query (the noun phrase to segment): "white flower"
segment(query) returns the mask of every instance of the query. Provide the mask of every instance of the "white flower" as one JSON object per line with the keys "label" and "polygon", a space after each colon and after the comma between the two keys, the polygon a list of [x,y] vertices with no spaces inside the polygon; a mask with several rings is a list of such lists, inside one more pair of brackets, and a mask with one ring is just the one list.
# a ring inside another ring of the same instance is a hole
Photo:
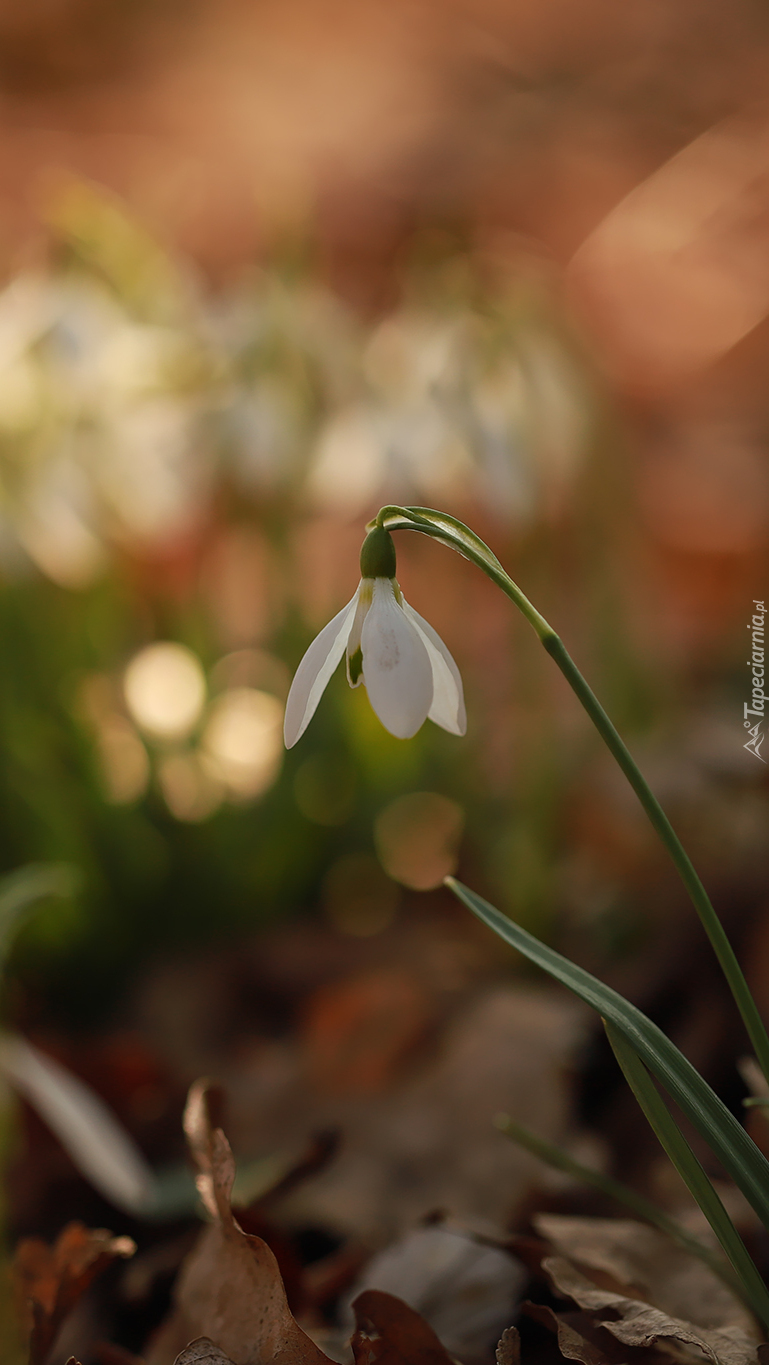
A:
{"label": "white flower", "polygon": [[299,665],[287,699],[284,727],[285,746],[292,747],[304,732],[337,665],[346,652],[348,681],[353,688],[365,683],[372,707],[386,729],[399,738],[411,738],[428,718],[452,734],[463,735],[467,727],[461,677],[452,656],[434,629],[407,604],[394,577],[363,577],[354,596],[313,641]]}

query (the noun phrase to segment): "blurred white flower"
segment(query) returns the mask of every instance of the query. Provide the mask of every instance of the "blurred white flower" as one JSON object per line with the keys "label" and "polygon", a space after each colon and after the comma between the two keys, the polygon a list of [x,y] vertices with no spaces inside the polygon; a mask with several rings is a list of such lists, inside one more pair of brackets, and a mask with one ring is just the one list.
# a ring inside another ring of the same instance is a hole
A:
{"label": "blurred white flower", "polygon": [[95,512],[92,490],[82,469],[69,454],[63,452],[30,472],[26,488],[16,507],[16,534],[20,543],[33,562],[56,583],[72,589],[85,588],[99,576],[107,562],[103,541],[94,530]]}
{"label": "blurred white flower", "polygon": [[231,461],[234,474],[247,492],[256,493],[266,489],[273,491],[289,488],[303,469],[307,419],[301,393],[284,378],[267,375],[250,389],[233,395],[228,408],[223,414],[223,425],[231,450]]}
{"label": "blurred white flower", "polygon": [[362,359],[363,373],[371,387],[398,403],[418,402],[454,390],[461,382],[466,365],[468,346],[471,340],[467,317],[436,317],[427,312],[407,309],[381,321],[365,348]]}
{"label": "blurred white flower", "polygon": [[362,351],[360,363],[366,395],[332,412],[318,439],[309,474],[309,493],[317,503],[357,511],[380,497],[396,501],[451,500],[467,490],[473,471],[472,454],[455,412],[463,380],[469,336],[468,326],[461,318],[446,319],[407,309],[381,322]]}
{"label": "blurred white flower", "polygon": [[461,677],[452,656],[433,628],[407,604],[394,577],[363,578],[351,602],[325,627],[310,646],[299,665],[287,699],[284,726],[285,746],[292,747],[303,734],[338,663],[346,652],[348,682],[354,688],[365,682],[371,705],[385,728],[398,738],[411,738],[428,718],[451,733],[462,735],[466,731],[466,717]]}
{"label": "blurred white flower", "polygon": [[269,693],[249,687],[236,687],[225,692],[213,702],[201,741],[202,760],[207,771],[224,785],[231,800],[250,800],[266,791],[277,777],[281,762],[280,728],[281,702]]}
{"label": "blurred white flower", "polygon": [[408,503],[417,500],[448,501],[461,495],[466,488],[473,468],[469,449],[454,426],[440,409],[428,402],[411,406],[390,406],[376,402],[354,404],[331,417],[318,440],[308,481],[309,494],[321,507],[342,508],[353,514],[381,498]]}
{"label": "blurred white flower", "polygon": [[123,319],[112,327],[97,355],[93,357],[94,373],[100,387],[101,400],[109,407],[122,402],[130,402],[145,395],[160,392],[193,363],[194,355],[193,341],[181,332],[168,327],[141,325]]}
{"label": "blurred white flower", "polygon": [[162,539],[183,532],[198,519],[209,489],[211,473],[196,444],[195,408],[169,396],[160,396],[139,402],[116,414],[104,435],[103,455],[99,460],[100,444],[96,441],[93,462],[93,477],[105,503],[116,515],[123,530],[129,537],[144,540]]}

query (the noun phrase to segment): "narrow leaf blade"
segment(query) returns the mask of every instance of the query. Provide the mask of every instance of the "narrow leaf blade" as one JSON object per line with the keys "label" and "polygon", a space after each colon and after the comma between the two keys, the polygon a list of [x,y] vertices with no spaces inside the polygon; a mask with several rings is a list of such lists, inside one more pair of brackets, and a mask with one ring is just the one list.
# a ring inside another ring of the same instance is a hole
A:
{"label": "narrow leaf blade", "polygon": [[735,1285],[734,1279],[722,1257],[710,1247],[701,1242],[654,1203],[614,1178],[580,1163],[564,1150],[505,1115],[499,1115],[495,1125],[510,1138],[549,1166],[566,1173],[627,1208],[643,1221],[655,1227],[688,1253],[700,1259],[734,1291]]}
{"label": "narrow leaf blade", "polygon": [[617,1028],[604,1020],[608,1038],[621,1069],[645,1116],[665,1151],[708,1221],[731,1264],[740,1283],[743,1297],[766,1329],[769,1322],[769,1292],[711,1181],[675,1122],[646,1067]]}
{"label": "narrow leaf blade", "polygon": [[769,1229],[769,1163],[743,1128],[707,1083],[679,1050],[650,1019],[618,993],[528,933],[467,887],[449,876],[445,883],[467,907],[510,945],[565,986],[618,1029],[700,1133],[765,1225]]}
{"label": "narrow leaf blade", "polygon": [[79,1078],[20,1036],[0,1035],[0,1074],[34,1107],[58,1138],[84,1176],[115,1206],[131,1213],[141,1213],[153,1201],[154,1177],[151,1169],[131,1137],[96,1093]]}
{"label": "narrow leaf blade", "polygon": [[74,870],[65,864],[29,864],[8,874],[0,880],[0,971],[2,971],[16,931],[24,917],[38,902],[52,896],[70,896],[77,885]]}

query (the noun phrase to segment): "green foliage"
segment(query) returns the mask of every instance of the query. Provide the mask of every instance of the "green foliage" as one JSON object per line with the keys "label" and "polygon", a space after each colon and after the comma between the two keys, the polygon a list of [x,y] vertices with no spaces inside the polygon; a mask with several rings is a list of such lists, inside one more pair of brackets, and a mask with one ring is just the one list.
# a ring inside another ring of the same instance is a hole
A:
{"label": "green foliage", "polygon": [[766,1330],[769,1323],[769,1291],[726,1210],[714,1186],[672,1117],[644,1064],[622,1034],[607,1021],[605,1025],[608,1038],[623,1073],[647,1119],[665,1151],[710,1224],[741,1285],[743,1296]]}
{"label": "green foliage", "polygon": [[769,1227],[769,1163],[740,1124],[682,1053],[650,1019],[618,993],[508,919],[482,898],[451,877],[446,884],[464,904],[511,946],[564,985],[618,1030],[699,1132],[765,1224]]}
{"label": "green foliage", "polygon": [[769,1293],[710,1181],[675,1124],[648,1073],[652,1073],[704,1139],[765,1225],[769,1227],[769,1163],[728,1109],[678,1049],[648,1017],[613,990],[542,943],[451,877],[446,882],[455,895],[498,935],[589,1005],[601,1016],[622,1069],[657,1136],[711,1224],[739,1280],[743,1296],[765,1326],[769,1323]]}

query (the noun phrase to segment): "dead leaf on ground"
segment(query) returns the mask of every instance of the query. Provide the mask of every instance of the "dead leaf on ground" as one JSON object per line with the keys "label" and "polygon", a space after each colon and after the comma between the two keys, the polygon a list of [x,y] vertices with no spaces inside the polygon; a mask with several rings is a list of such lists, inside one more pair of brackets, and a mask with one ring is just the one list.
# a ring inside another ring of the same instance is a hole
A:
{"label": "dead leaf on ground", "polygon": [[66,1318],[97,1275],[118,1257],[131,1257],[135,1251],[135,1245],[129,1237],[115,1237],[104,1229],[90,1230],[78,1222],[72,1222],[63,1230],[52,1248],[39,1238],[25,1238],[17,1245],[12,1270],[14,1292],[21,1316],[30,1334],[30,1365],[43,1365]]}
{"label": "dead leaf on ground", "polygon": [[361,1094],[378,1093],[393,1083],[410,1055],[424,1038],[435,1017],[435,1004],[430,994],[413,974],[402,969],[387,967],[365,972],[348,980],[321,987],[306,1005],[302,1036],[310,1085],[322,1094]]}
{"label": "dead leaf on ground", "polygon": [[378,1290],[367,1290],[358,1296],[353,1304],[357,1326],[351,1342],[356,1365],[453,1365],[450,1357],[433,1330],[416,1311],[395,1296]]}
{"label": "dead leaf on ground", "polygon": [[583,1365],[623,1365],[628,1351],[601,1326],[597,1325],[591,1314],[585,1311],[573,1312],[556,1312],[546,1305],[527,1303],[522,1306],[527,1316],[541,1323],[556,1334],[560,1353],[565,1359],[581,1361]]}
{"label": "dead leaf on ground", "polygon": [[189,1344],[177,1357],[173,1365],[234,1365],[229,1357],[222,1351],[207,1337],[200,1337]]}
{"label": "dead leaf on ground", "polygon": [[529,1183],[536,1160],[501,1138],[492,1120],[499,1111],[515,1112],[520,1121],[558,1142],[570,1117],[566,1067],[581,1036],[584,1011],[544,989],[494,987],[462,1003],[435,1039],[435,1053],[424,1054],[386,1090],[365,1097],[350,1093],[321,1097],[308,1091],[305,1064],[273,1050],[237,1079],[231,1102],[234,1126],[244,1150],[288,1150],[296,1140],[296,1113],[303,1113],[308,1127],[340,1126],[344,1132],[344,1146],[335,1162],[288,1195],[280,1215],[288,1225],[326,1227],[375,1247],[386,1245],[415,1226],[429,1209],[449,1208],[457,1218],[500,1222],[500,1189],[505,1191],[505,1208],[515,1207]]}
{"label": "dead leaf on ground", "polygon": [[236,1166],[223,1130],[213,1127],[209,1110],[207,1082],[201,1080],[192,1087],[185,1112],[184,1127],[198,1171],[196,1183],[202,1201],[212,1220],[185,1262],[177,1284],[175,1311],[150,1350],[148,1365],[160,1365],[176,1356],[192,1339],[209,1338],[236,1365],[330,1365],[329,1359],[300,1328],[290,1311],[275,1256],[262,1238],[244,1233],[232,1214],[230,1200]]}
{"label": "dead leaf on ground", "polygon": [[521,1347],[519,1330],[511,1325],[503,1332],[496,1349],[495,1355],[496,1365],[520,1365]]}
{"label": "dead leaf on ground", "polygon": [[485,1361],[504,1328],[513,1320],[527,1272],[507,1251],[478,1241],[468,1234],[442,1225],[417,1228],[376,1255],[364,1269],[350,1299],[369,1289],[384,1291],[405,1302],[429,1323],[451,1356],[463,1362]]}
{"label": "dead leaf on ground", "polygon": [[[273,1207],[311,1177],[324,1170],[334,1159],[340,1148],[340,1134],[338,1129],[323,1129],[313,1134],[300,1154],[289,1161],[271,1184],[243,1206],[238,1198],[240,1180],[234,1188],[236,1218],[244,1233],[262,1238],[271,1248],[276,1258],[290,1308],[298,1316],[312,1311],[327,1298],[334,1296],[333,1287],[338,1282],[338,1292],[351,1283],[360,1264],[360,1249],[351,1258],[347,1248],[329,1259],[329,1264],[314,1263],[308,1276],[292,1239],[272,1216]],[[327,1283],[333,1292],[329,1294],[326,1287]]]}
{"label": "dead leaf on ground", "polygon": [[600,1285],[644,1300],[670,1317],[704,1328],[722,1330],[737,1328],[749,1339],[756,1340],[756,1324],[750,1312],[731,1290],[703,1263],[690,1255],[654,1228],[631,1219],[581,1218],[541,1213],[533,1220],[536,1229],[559,1255],[579,1264]]}
{"label": "dead leaf on ground", "polygon": [[672,1316],[642,1300],[628,1297],[598,1286],[562,1256],[543,1259],[542,1267],[557,1293],[574,1301],[592,1314],[597,1322],[627,1347],[652,1347],[658,1342],[674,1342],[693,1347],[704,1353],[716,1365],[755,1365],[757,1343],[737,1327],[720,1330],[700,1327]]}

